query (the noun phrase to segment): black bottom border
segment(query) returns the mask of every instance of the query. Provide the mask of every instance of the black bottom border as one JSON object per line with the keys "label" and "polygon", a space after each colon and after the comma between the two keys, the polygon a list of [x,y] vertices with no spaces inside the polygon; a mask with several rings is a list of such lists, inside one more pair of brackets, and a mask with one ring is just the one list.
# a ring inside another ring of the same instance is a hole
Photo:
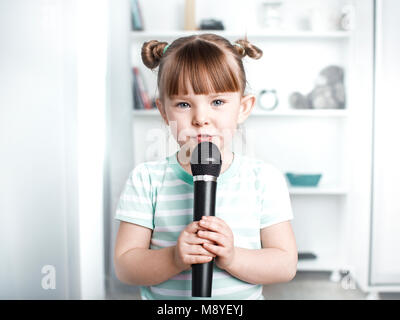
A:
{"label": "black bottom border", "polygon": [[126,313],[136,319],[147,319],[151,320],[164,319],[240,319],[263,319],[275,315],[282,317],[286,316],[315,317],[335,316],[343,318],[352,314],[359,317],[361,313],[367,313],[384,310],[387,315],[393,307],[393,312],[397,311],[400,305],[400,300],[379,300],[375,301],[359,300],[266,300],[260,301],[228,300],[194,300],[190,301],[182,300],[162,300],[152,301],[130,300],[0,300],[0,306],[3,312],[10,311],[14,316],[20,313],[25,313],[31,316],[35,314],[54,319],[67,316],[76,317],[86,313],[90,315],[99,315],[103,317],[113,316],[121,312]]}

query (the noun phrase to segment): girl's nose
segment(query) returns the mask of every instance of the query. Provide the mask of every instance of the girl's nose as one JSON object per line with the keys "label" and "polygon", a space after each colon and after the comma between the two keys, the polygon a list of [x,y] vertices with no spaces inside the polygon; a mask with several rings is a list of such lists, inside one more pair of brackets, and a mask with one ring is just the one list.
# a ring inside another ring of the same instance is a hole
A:
{"label": "girl's nose", "polygon": [[198,111],[194,114],[192,122],[192,124],[196,126],[203,126],[209,123],[206,112]]}

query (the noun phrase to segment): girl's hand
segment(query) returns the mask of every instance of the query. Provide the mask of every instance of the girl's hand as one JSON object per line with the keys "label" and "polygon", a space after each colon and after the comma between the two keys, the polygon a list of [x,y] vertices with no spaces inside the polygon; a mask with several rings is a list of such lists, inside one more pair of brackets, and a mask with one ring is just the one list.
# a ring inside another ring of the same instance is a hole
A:
{"label": "girl's hand", "polygon": [[200,226],[198,221],[194,221],[187,226],[181,233],[177,241],[177,243],[174,249],[174,260],[175,264],[178,268],[182,270],[186,270],[190,269],[192,264],[199,264],[209,262],[217,255],[208,251],[202,247],[202,244],[208,243],[211,244],[214,242],[203,238],[199,238],[196,233],[200,230],[206,230]]}
{"label": "girl's hand", "polygon": [[208,251],[217,255],[216,264],[220,269],[226,269],[230,265],[233,260],[234,256],[234,237],[232,231],[225,221],[217,217],[213,216],[203,216],[200,222],[200,226],[207,229],[207,231],[199,231],[198,234],[199,237],[205,239],[210,240],[216,243],[217,245],[207,242],[203,243],[203,247],[208,250]]}

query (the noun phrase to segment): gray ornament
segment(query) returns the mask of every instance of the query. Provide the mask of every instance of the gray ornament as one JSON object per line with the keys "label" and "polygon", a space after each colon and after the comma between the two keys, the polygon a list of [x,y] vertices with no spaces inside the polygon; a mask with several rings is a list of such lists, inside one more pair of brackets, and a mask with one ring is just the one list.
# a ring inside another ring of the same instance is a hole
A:
{"label": "gray ornament", "polygon": [[297,109],[308,109],[310,108],[309,105],[307,98],[305,96],[298,92],[295,92],[291,94],[289,98],[289,102],[291,107]]}
{"label": "gray ornament", "polygon": [[293,108],[300,109],[308,108],[319,109],[345,109],[346,97],[344,83],[344,71],[341,67],[332,65],[321,70],[316,80],[314,89],[305,96],[297,92],[293,93],[289,98],[290,104]]}

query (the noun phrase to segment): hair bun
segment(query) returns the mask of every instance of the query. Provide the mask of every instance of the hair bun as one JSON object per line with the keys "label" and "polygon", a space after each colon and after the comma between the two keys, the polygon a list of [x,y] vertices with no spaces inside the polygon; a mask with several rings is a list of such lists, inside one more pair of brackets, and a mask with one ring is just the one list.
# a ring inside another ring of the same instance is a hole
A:
{"label": "hair bun", "polygon": [[149,68],[152,69],[156,68],[160,63],[161,57],[162,59],[164,48],[169,44],[166,42],[160,42],[157,40],[151,40],[143,44],[141,54],[143,63]]}
{"label": "hair bun", "polygon": [[263,56],[263,51],[256,46],[252,44],[248,41],[243,39],[241,39],[234,42],[239,45],[233,45],[235,51],[239,54],[242,58],[246,56],[246,55],[254,59],[259,59]]}

